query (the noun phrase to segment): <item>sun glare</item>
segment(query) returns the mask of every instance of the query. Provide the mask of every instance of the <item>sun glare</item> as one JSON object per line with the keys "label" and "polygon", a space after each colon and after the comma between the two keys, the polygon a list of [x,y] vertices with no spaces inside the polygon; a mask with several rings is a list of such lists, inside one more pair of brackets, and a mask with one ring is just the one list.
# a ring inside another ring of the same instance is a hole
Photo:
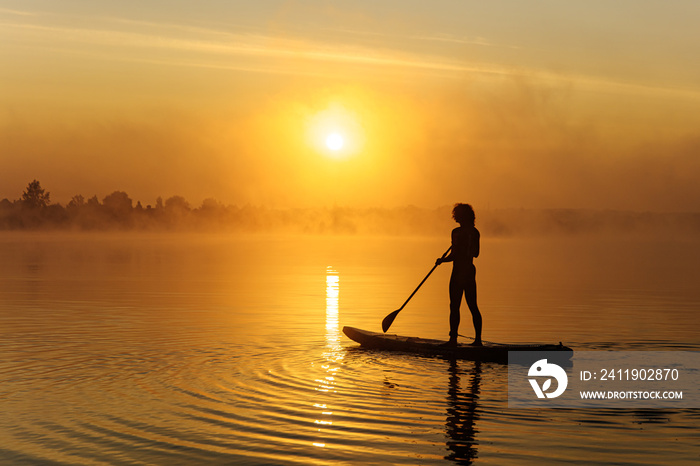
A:
{"label": "sun glare", "polygon": [[338,151],[343,147],[344,143],[344,139],[341,134],[335,132],[328,135],[326,139],[326,145],[330,150],[334,151]]}
{"label": "sun glare", "polygon": [[339,160],[358,154],[361,150],[364,143],[364,132],[358,115],[353,111],[338,103],[332,103],[322,110],[309,115],[307,122],[307,142],[320,153]]}

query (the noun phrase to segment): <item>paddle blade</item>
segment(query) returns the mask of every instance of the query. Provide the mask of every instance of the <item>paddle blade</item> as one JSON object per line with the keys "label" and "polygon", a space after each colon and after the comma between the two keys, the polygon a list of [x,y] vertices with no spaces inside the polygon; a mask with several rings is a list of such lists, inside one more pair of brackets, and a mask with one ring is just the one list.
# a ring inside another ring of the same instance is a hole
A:
{"label": "paddle blade", "polygon": [[389,329],[396,317],[400,311],[400,309],[395,311],[394,311],[385,317],[382,322],[382,328],[384,333],[386,333],[388,329]]}

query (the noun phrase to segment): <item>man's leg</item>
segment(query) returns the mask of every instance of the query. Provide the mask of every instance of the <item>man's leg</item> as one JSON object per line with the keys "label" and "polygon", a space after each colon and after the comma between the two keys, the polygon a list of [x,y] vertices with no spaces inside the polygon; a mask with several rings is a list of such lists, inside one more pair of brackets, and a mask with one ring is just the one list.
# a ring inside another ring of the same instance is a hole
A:
{"label": "man's leg", "polygon": [[460,321],[460,307],[464,289],[461,283],[453,277],[451,277],[449,285],[450,307],[450,315],[449,319],[450,327],[450,342],[457,343],[458,331]]}
{"label": "man's leg", "polygon": [[477,303],[476,284],[475,280],[469,283],[465,289],[465,296],[467,304],[472,315],[472,318],[475,331],[475,338],[474,345],[481,345],[482,343],[481,339],[482,327],[482,318]]}

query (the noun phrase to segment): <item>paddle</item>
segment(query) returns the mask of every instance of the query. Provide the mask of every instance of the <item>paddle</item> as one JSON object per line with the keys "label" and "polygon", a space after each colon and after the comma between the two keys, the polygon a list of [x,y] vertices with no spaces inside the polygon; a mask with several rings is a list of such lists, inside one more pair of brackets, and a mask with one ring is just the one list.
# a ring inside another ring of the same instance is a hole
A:
{"label": "paddle", "polygon": [[[437,262],[413,292],[398,310],[394,311],[385,317],[382,322],[382,328],[384,333],[386,333],[399,313],[406,305],[416,293],[418,290],[428,278],[439,264]],[[441,258],[444,259],[449,253],[451,249],[451,245]]]}

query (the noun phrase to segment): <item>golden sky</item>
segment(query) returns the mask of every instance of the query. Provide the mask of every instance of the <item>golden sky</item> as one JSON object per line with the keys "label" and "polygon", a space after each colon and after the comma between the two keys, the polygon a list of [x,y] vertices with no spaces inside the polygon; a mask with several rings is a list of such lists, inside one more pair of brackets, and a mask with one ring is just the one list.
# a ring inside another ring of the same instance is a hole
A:
{"label": "golden sky", "polygon": [[[207,197],[238,206],[248,203],[278,207],[339,205],[389,207],[413,204],[424,208],[469,201],[478,208],[557,207],[678,211],[700,210],[700,12],[700,2],[694,1],[406,1],[319,2],[315,1],[63,1],[0,0],[0,198],[18,199],[29,181],[38,178],[56,202],[66,203],[74,194],[103,197],[119,189],[145,204],[154,204],[157,196],[183,195],[194,207]],[[332,151],[325,141],[333,133],[343,146]]]}

